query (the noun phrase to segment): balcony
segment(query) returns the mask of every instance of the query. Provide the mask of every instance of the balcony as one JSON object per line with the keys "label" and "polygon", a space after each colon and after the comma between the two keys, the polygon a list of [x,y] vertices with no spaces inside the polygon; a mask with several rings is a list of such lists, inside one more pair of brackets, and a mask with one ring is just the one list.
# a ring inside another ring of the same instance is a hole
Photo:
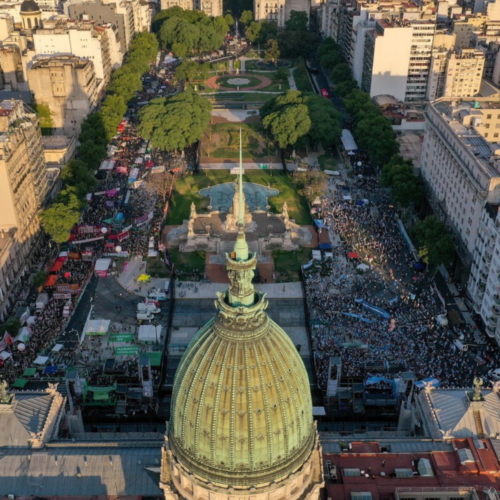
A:
{"label": "balcony", "polygon": [[496,327],[497,323],[497,317],[493,315],[489,315],[487,319],[487,325],[490,325]]}
{"label": "balcony", "polygon": [[487,335],[491,338],[493,338],[495,337],[496,327],[488,325],[487,324],[486,331]]}
{"label": "balcony", "polygon": [[496,305],[493,305],[492,307],[492,311],[493,315],[497,317],[500,316],[500,307]]}

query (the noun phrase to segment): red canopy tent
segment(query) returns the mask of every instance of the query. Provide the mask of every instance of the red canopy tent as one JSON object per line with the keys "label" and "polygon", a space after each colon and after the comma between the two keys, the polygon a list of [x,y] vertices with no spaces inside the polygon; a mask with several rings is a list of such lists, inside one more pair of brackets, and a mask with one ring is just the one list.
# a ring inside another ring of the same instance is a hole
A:
{"label": "red canopy tent", "polygon": [[359,256],[357,252],[349,252],[348,255],[348,257],[354,259],[359,258]]}
{"label": "red canopy tent", "polygon": [[57,274],[61,270],[64,265],[64,260],[61,260],[57,259],[55,263],[53,265],[49,272],[51,274]]}
{"label": "red canopy tent", "polygon": [[52,287],[56,284],[58,277],[57,275],[50,275],[47,280],[43,286],[46,287]]}

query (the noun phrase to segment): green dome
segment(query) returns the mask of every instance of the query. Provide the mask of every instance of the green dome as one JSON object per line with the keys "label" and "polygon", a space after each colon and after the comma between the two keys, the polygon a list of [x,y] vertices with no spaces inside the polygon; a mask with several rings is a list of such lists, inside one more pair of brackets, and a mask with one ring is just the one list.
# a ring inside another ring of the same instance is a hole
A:
{"label": "green dome", "polygon": [[175,377],[169,428],[169,441],[173,455],[187,470],[199,477],[215,484],[247,488],[285,479],[303,465],[312,451],[315,437],[308,374],[296,348],[286,333],[264,312],[268,304],[263,295],[254,292],[253,304],[249,306],[234,306],[231,302],[239,292],[242,297],[251,280],[256,263],[255,255],[242,263],[228,258],[228,267],[231,284],[229,292],[218,294],[216,317],[205,325],[194,338],[183,357]]}

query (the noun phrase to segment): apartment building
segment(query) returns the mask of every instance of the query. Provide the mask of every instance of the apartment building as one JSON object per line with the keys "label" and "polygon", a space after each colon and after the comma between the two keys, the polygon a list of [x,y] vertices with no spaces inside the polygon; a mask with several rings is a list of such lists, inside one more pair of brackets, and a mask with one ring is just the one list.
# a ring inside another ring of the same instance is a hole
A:
{"label": "apartment building", "polygon": [[83,121],[95,108],[98,102],[97,80],[92,61],[74,56],[51,56],[37,59],[28,72],[30,87],[37,104],[45,104],[51,111],[56,135],[78,136]]}
{"label": "apartment building", "polygon": [[283,28],[286,22],[290,17],[291,11],[306,12],[309,18],[311,6],[311,0],[276,0],[272,1],[262,0],[254,0],[254,16],[256,21],[266,20],[276,22],[279,28]]}
{"label": "apartment building", "polygon": [[441,97],[472,97],[478,95],[480,89],[483,73],[485,61],[485,56],[482,51],[474,49],[463,49],[449,50],[441,48],[433,50],[430,67],[428,84],[427,89],[427,100],[434,100]]}
{"label": "apartment building", "polygon": [[110,80],[112,68],[109,36],[103,28],[98,27],[95,21],[77,21],[69,20],[61,16],[54,20],[46,21],[43,28],[36,31],[33,36],[36,56],[72,55],[92,61],[94,66],[95,74],[98,80],[98,88],[100,92]]}
{"label": "apartment building", "polygon": [[456,42],[455,44],[457,48],[471,48],[471,42],[472,32],[478,30],[483,30],[484,26],[487,21],[486,17],[482,15],[457,15],[459,16],[454,16],[451,25],[451,30],[456,36]]}
{"label": "apartment building", "polygon": [[482,210],[485,203],[496,204],[500,203],[500,146],[497,142],[500,132],[500,107],[495,103],[462,100],[458,103],[445,97],[429,104],[426,112],[427,124],[421,159],[421,172],[429,190],[429,201],[435,212],[451,229],[455,237],[458,256],[461,263],[460,270],[464,283],[469,273],[479,231]]}
{"label": "apartment building", "polygon": [[179,6],[185,10],[199,10],[205,12],[209,16],[219,16],[223,15],[223,9],[222,0],[161,0],[161,11],[175,6]]}
{"label": "apartment building", "polygon": [[427,91],[427,84],[431,60],[435,25],[434,21],[428,20],[394,20],[383,19],[377,21],[374,29],[368,31],[365,35],[365,45],[361,83],[361,88],[372,96],[388,94],[403,102],[420,101],[425,100]]}
{"label": "apartment building", "polygon": [[329,0],[322,3],[317,10],[319,30],[324,38],[330,37],[337,41],[338,23],[338,10],[340,6],[340,0]]}
{"label": "apartment building", "polygon": [[2,203],[0,214],[0,261],[10,263],[17,262],[12,271],[3,269],[0,275],[0,317],[4,316],[6,308],[10,305],[8,301],[9,293],[24,272],[31,264],[31,255],[37,244],[40,226],[38,216],[39,212],[45,201],[49,188],[38,116],[20,100],[5,100],[0,103],[0,199]]}

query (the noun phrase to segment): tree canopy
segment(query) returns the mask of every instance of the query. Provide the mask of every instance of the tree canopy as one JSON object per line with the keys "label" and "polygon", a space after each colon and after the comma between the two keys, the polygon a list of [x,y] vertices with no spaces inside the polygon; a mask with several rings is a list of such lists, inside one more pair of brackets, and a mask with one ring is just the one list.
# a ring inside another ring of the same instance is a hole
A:
{"label": "tree canopy", "polygon": [[40,215],[40,221],[45,231],[57,244],[61,244],[65,242],[69,239],[71,229],[79,220],[81,212],[85,205],[78,195],[77,191],[73,189],[68,189],[61,192],[54,202],[47,208],[42,211]]}
{"label": "tree canopy", "polygon": [[70,160],[61,171],[61,178],[65,185],[75,187],[79,196],[82,197],[93,190],[96,185],[96,180],[92,171],[90,171],[85,163],[80,160]]}
{"label": "tree canopy", "polygon": [[304,32],[308,30],[308,16],[306,12],[302,11],[291,10],[289,19],[285,23],[285,30],[292,31],[300,31]]}
{"label": "tree canopy", "polygon": [[176,68],[175,73],[177,80],[184,80],[190,82],[194,80],[205,80],[208,76],[209,66],[206,62],[201,64],[196,61],[184,61]]}
{"label": "tree canopy", "polygon": [[277,38],[278,33],[278,28],[276,23],[267,21],[260,21],[256,22],[250,22],[250,24],[246,26],[245,33],[246,38],[250,41],[255,44],[264,44],[268,42],[268,40]]}
{"label": "tree canopy", "polygon": [[185,11],[178,7],[173,7],[159,13],[153,22],[154,28],[158,33],[159,40],[164,48],[171,49],[178,55],[196,52],[199,53],[219,49],[223,42],[225,36],[229,30],[229,26],[228,21],[235,23],[231,16],[220,16],[212,18],[199,11]]}
{"label": "tree canopy", "polygon": [[250,10],[246,10],[242,12],[239,20],[241,24],[245,27],[249,25],[253,20],[253,12]]}
{"label": "tree canopy", "polygon": [[151,146],[167,151],[181,150],[199,140],[210,122],[211,112],[211,105],[209,101],[195,93],[185,91],[169,99],[161,98],[154,99],[142,109],[139,115],[140,122],[139,133],[147,139],[151,140]]}
{"label": "tree canopy", "polygon": [[447,227],[437,217],[432,215],[427,217],[423,220],[416,223],[413,232],[415,241],[419,249],[419,253],[423,260],[430,265],[437,267],[442,264],[448,265],[453,259],[455,248],[455,244],[451,235]]}
{"label": "tree canopy", "polygon": [[270,62],[275,65],[276,65],[278,60],[280,56],[280,51],[278,41],[274,39],[272,39],[268,41],[267,46],[265,53],[265,60]]}
{"label": "tree canopy", "polygon": [[293,180],[294,184],[296,184],[299,189],[299,193],[307,199],[311,203],[318,197],[322,197],[327,193],[328,189],[327,175],[323,171],[313,170],[314,171],[302,172],[298,172],[294,173]]}
{"label": "tree canopy", "polygon": [[282,148],[298,145],[303,146],[320,144],[337,144],[341,135],[341,116],[331,102],[311,92],[303,92],[291,90],[269,101],[261,108],[260,113],[264,128]]}

